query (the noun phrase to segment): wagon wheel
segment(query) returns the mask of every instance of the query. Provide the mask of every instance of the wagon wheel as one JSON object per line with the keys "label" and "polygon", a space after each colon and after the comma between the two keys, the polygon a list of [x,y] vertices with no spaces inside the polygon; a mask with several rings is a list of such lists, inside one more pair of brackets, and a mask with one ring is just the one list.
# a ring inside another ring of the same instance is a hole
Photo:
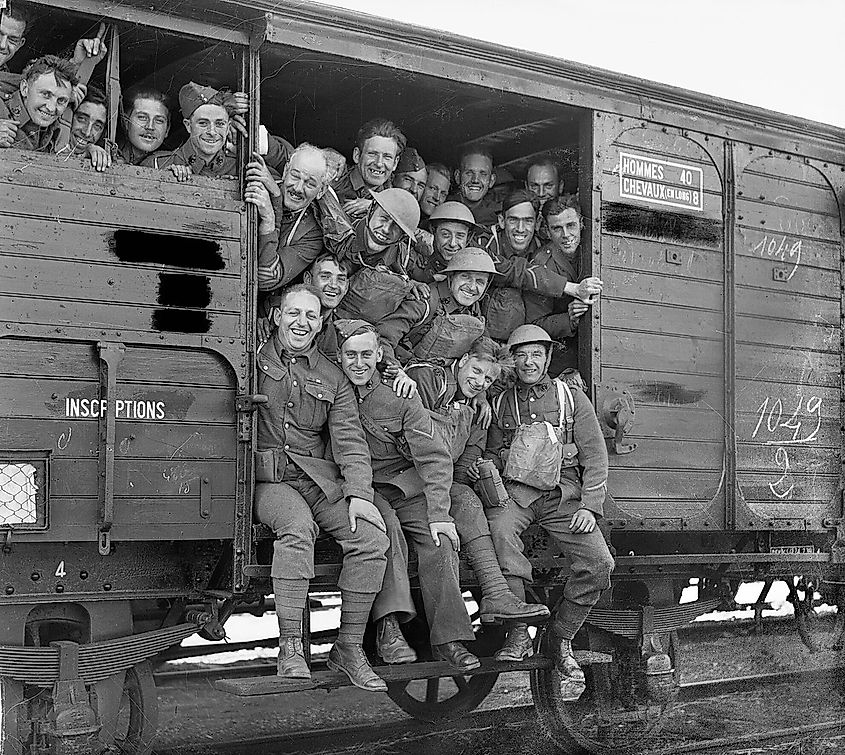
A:
{"label": "wagon wheel", "polygon": [[115,745],[120,753],[127,755],[145,755],[152,752],[152,744],[157,732],[158,700],[150,662],[146,661],[131,668],[126,671],[122,697],[116,730]]}
{"label": "wagon wheel", "polygon": [[[667,635],[661,635],[661,640],[672,662],[674,673],[660,694],[649,693],[645,676],[642,672],[640,654],[636,644],[622,638],[613,637],[613,647],[610,656],[604,652],[589,655],[580,662],[585,673],[586,689],[578,702],[568,703],[560,700],[559,674],[553,667],[531,671],[532,694],[541,725],[550,739],[564,751],[581,755],[623,755],[641,750],[658,734],[677,696],[678,682],[679,643],[676,632]],[[548,627],[539,630],[535,643],[542,654],[550,656],[552,638]]]}
{"label": "wagon wheel", "polygon": [[794,608],[800,638],[812,653],[843,650],[843,637],[845,637],[845,589],[840,585],[823,582],[818,578],[801,577],[797,581],[793,578],[789,583],[789,600]]}
{"label": "wagon wheel", "polygon": [[[437,722],[460,716],[475,709],[493,689],[499,673],[486,673],[466,676],[458,674],[428,679],[417,679],[406,681],[388,682],[388,695],[400,708],[415,718],[430,722]],[[466,644],[468,649],[479,657],[492,655],[501,645],[504,636],[501,627],[483,627],[477,632],[475,640]],[[415,637],[406,630],[406,638],[419,651],[423,645],[419,636]],[[425,639],[427,644],[427,629],[423,629]],[[421,624],[417,624],[418,629],[422,629]]]}

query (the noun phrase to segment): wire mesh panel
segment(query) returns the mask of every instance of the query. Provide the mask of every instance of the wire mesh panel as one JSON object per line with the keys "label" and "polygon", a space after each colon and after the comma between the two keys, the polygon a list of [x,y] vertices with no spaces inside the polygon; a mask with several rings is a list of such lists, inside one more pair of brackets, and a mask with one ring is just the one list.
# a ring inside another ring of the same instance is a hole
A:
{"label": "wire mesh panel", "polygon": [[25,460],[5,458],[0,454],[0,528],[42,528],[46,526],[46,498],[45,494],[46,460]]}

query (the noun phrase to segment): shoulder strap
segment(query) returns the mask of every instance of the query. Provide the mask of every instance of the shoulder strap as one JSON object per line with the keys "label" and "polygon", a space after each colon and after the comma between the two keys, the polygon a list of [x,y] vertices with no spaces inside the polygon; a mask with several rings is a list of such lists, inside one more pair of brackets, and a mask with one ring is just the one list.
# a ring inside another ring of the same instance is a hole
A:
{"label": "shoulder strap", "polygon": [[286,240],[286,246],[290,246],[293,240],[295,234],[300,224],[308,207],[301,209]]}
{"label": "shoulder strap", "polygon": [[554,380],[557,389],[560,411],[559,428],[563,431],[564,435],[563,442],[568,443],[572,442],[574,424],[574,399],[568,385],[559,378]]}

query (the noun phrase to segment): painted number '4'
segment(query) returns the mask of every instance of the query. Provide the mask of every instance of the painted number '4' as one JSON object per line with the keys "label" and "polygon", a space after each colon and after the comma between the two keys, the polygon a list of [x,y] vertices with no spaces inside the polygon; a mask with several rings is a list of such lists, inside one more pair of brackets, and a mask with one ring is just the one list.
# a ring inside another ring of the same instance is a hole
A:
{"label": "painted number '4'", "polygon": [[64,578],[66,576],[65,563],[64,561],[61,561],[58,566],[55,572],[55,576],[60,578]]}

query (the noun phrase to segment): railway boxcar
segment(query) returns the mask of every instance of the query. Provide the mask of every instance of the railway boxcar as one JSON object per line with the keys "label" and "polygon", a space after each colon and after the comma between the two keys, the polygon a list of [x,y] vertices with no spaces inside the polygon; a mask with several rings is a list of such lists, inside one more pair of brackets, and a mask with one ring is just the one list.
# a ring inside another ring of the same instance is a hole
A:
{"label": "railway boxcar", "polygon": [[[317,6],[253,2],[170,3],[165,13],[135,1],[54,0],[39,21],[39,40],[68,43],[104,20],[119,31],[124,83],[154,83],[172,90],[191,78],[239,85],[251,94],[250,143],[255,141],[259,114],[272,133],[349,151],[359,123],[381,114],[401,124],[421,154],[452,162],[468,144],[491,147],[499,166],[518,176],[536,154],[553,154],[583,208],[582,269],[603,278],[606,290],[580,333],[579,362],[607,438],[612,467],[605,523],[618,560],[613,585],[578,638],[589,688],[578,704],[561,703],[554,669],[544,653],[515,666],[484,662],[480,674],[454,680],[441,663],[385,670],[395,701],[423,719],[455,715],[478,704],[503,669],[530,670],[540,719],[559,745],[613,754],[637,747],[657,730],[677,683],[677,628],[727,598],[738,580],[788,578],[804,637],[819,600],[842,604],[837,585],[842,563],[842,324],[845,134],[838,129],[550,58]],[[120,688],[133,715],[117,740],[128,753],[148,751],[156,708],[147,659],[197,628],[218,637],[228,612],[265,591],[268,544],[251,524],[255,228],[239,197],[239,181],[196,178],[185,186],[151,170],[118,165],[100,175],[72,160],[2,149],[0,340],[0,503],[3,755],[114,738]],[[567,566],[537,531],[527,539],[536,566],[535,597],[554,603]],[[241,695],[279,691],[279,683],[267,677],[225,685]],[[333,586],[337,554],[326,552],[314,584]],[[678,602],[691,577],[700,579],[698,601]],[[499,635],[479,630],[478,649],[488,656]]]}

